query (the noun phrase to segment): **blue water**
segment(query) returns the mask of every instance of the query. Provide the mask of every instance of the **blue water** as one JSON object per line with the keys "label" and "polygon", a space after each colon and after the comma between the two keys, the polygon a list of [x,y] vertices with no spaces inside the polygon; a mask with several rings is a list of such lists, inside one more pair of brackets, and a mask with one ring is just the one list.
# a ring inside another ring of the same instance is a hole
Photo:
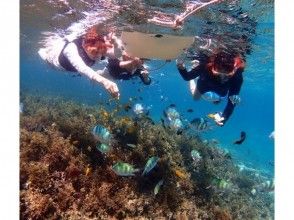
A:
{"label": "blue water", "polygon": [[[273,175],[273,168],[270,164],[274,159],[274,141],[268,138],[269,135],[274,129],[274,40],[273,31],[274,27],[272,10],[266,21],[261,19],[257,27],[257,35],[254,39],[254,46],[251,55],[247,55],[247,65],[244,74],[244,82],[240,94],[242,101],[240,105],[236,107],[234,112],[230,119],[224,127],[218,127],[210,131],[201,134],[204,139],[217,139],[220,143],[220,147],[227,148],[232,154],[233,158],[239,162]],[[83,77],[72,77],[71,74],[62,72],[54,69],[40,59],[37,52],[39,46],[38,41],[40,34],[44,29],[42,25],[33,30],[30,25],[23,22],[21,32],[25,37],[21,39],[20,64],[20,93],[28,92],[46,95],[57,96],[87,104],[94,105],[102,101],[106,101],[111,97],[101,87],[92,83],[87,79]],[[198,117],[202,117],[211,112],[220,111],[224,109],[225,101],[219,105],[213,105],[202,100],[197,102],[193,100],[189,92],[188,83],[181,78],[177,71],[175,61],[165,64],[161,69],[151,72],[151,76],[153,81],[150,86],[145,86],[141,84],[139,79],[121,82],[119,80],[118,85],[120,89],[121,97],[120,101],[123,103],[127,102],[131,97],[142,97],[144,100],[137,100],[150,108],[151,117],[158,122],[162,116],[162,110],[172,103],[176,105],[178,111],[188,120]],[[233,145],[232,143],[239,138],[241,130],[247,132],[247,138],[242,145]],[[153,70],[163,64],[162,60],[148,63]],[[191,108],[195,111],[192,114],[186,111]],[[264,31],[269,29],[269,33]]]}

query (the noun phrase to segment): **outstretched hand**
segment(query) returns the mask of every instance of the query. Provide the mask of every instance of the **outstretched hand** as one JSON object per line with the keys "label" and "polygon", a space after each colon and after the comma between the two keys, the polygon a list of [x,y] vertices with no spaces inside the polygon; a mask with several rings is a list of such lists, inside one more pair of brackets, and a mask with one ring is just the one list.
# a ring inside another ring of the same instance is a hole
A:
{"label": "outstretched hand", "polygon": [[224,117],[222,117],[220,113],[216,113],[216,115],[215,113],[213,119],[217,125],[222,126],[224,125],[224,119],[225,121]]}
{"label": "outstretched hand", "polygon": [[118,90],[117,84],[111,81],[106,79],[106,80],[103,81],[103,85],[106,90],[110,93],[112,97],[119,99],[120,94],[119,92],[119,88]]}

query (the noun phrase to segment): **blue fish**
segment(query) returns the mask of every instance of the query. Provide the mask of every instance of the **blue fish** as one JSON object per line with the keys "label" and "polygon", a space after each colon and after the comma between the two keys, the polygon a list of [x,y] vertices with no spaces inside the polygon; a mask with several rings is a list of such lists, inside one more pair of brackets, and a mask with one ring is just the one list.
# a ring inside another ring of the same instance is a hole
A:
{"label": "blue fish", "polygon": [[156,165],[159,159],[158,157],[154,156],[150,158],[149,158],[144,168],[144,170],[142,174],[142,176],[150,172]]}
{"label": "blue fish", "polygon": [[107,144],[111,141],[112,136],[108,129],[103,126],[99,125],[98,125],[93,128],[92,133],[95,138],[102,143]]}

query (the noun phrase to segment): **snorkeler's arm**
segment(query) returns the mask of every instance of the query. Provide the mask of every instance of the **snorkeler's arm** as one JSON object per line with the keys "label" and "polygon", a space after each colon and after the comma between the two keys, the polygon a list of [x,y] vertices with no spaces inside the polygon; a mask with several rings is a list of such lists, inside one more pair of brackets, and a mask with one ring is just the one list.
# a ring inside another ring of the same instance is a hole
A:
{"label": "snorkeler's arm", "polygon": [[101,76],[103,74],[100,74],[95,71],[84,63],[78,52],[77,46],[73,43],[69,43],[66,47],[63,52],[69,61],[78,72],[92,80],[93,80],[103,85],[107,91],[108,90],[111,94],[111,95],[116,97],[119,96],[119,91],[117,85],[113,82]]}
{"label": "snorkeler's arm", "polygon": [[224,122],[227,121],[232,114],[234,110],[235,106],[232,102],[229,97],[233,95],[238,95],[240,92],[243,81],[243,77],[242,75],[243,69],[242,69],[238,71],[232,80],[233,80],[231,84],[231,88],[229,89],[228,98],[227,104],[223,112],[222,117],[224,117]]}
{"label": "snorkeler's arm", "polygon": [[193,79],[194,79],[200,75],[200,71],[199,71],[200,69],[198,65],[197,67],[192,69],[189,71],[188,72],[186,68],[179,68],[178,66],[178,70],[180,74],[185,81],[189,81]]}

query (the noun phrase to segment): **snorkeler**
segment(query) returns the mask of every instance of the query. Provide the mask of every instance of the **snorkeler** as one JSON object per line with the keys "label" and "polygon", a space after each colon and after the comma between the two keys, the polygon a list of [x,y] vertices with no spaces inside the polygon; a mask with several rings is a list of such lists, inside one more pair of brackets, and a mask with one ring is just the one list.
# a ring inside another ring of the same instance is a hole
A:
{"label": "snorkeler", "polygon": [[114,58],[112,57],[108,58],[108,63],[106,67],[103,72],[103,76],[107,78],[112,77],[110,78],[117,79],[128,80],[134,77],[138,76],[145,85],[150,85],[151,83],[151,78],[149,77],[149,73],[145,66],[142,64],[144,64],[143,60],[136,57],[134,58],[130,56],[125,52],[123,50],[122,59],[121,61],[119,58]]}
{"label": "snorkeler", "polygon": [[63,40],[63,45],[54,45],[50,47],[41,48],[38,52],[42,59],[46,61],[50,64],[60,69],[67,71],[73,72],[77,72],[100,84],[114,97],[119,98],[119,90],[116,84],[108,79],[101,76],[101,71],[96,71],[91,68],[95,63],[96,60],[100,61],[105,59],[105,56],[109,56],[113,57],[114,50],[115,44],[112,42],[114,38],[110,39],[110,41],[105,37],[97,33],[96,27],[92,27],[82,36],[77,38],[72,41]]}
{"label": "snorkeler", "polygon": [[[194,60],[194,65],[190,71],[187,71],[182,61],[177,60],[177,67],[179,72],[185,81],[189,81],[190,86],[190,90],[195,100],[201,99],[201,97],[216,104],[217,104],[221,101],[223,97],[228,96],[227,100],[227,104],[223,112],[214,114],[213,118],[216,124],[220,126],[223,126],[225,122],[229,119],[235,107],[240,101],[239,93],[243,82],[243,78],[242,74],[245,66],[245,62],[240,55],[236,54],[230,54],[224,51],[220,51],[209,57],[203,57],[199,60]],[[192,79],[196,78],[196,82]]]}

